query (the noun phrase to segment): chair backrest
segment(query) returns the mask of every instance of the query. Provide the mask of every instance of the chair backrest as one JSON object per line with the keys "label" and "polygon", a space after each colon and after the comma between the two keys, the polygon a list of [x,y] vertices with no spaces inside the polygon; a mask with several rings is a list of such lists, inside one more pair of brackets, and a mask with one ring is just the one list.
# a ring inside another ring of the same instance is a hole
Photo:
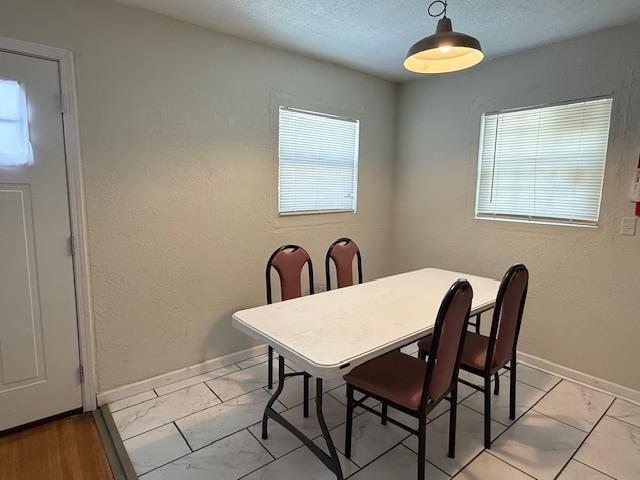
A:
{"label": "chair backrest", "polygon": [[275,250],[268,260],[266,271],[267,303],[271,305],[272,301],[271,268],[274,268],[278,274],[280,282],[281,300],[284,301],[302,296],[302,272],[306,263],[308,265],[309,283],[310,294],[314,294],[313,270],[312,263],[309,255],[305,249],[296,245],[286,245]]}
{"label": "chair backrest", "polygon": [[487,352],[486,368],[490,369],[497,365],[502,365],[511,359],[516,349],[528,287],[529,273],[526,267],[520,263],[509,268],[501,282],[496,300]]}
{"label": "chair backrest", "polygon": [[436,402],[446,395],[457,380],[464,340],[468,324],[473,295],[472,287],[466,279],[460,279],[453,284],[445,296],[438,311],[429,354],[422,401],[424,406],[430,400]]}
{"label": "chair backrest", "polygon": [[353,261],[355,256],[357,259],[358,279],[358,283],[362,283],[363,279],[361,253],[356,243],[352,240],[348,238],[341,238],[332,243],[327,252],[325,258],[326,282],[327,290],[331,290],[330,260],[334,263],[336,271],[337,288],[340,288],[353,285]]}

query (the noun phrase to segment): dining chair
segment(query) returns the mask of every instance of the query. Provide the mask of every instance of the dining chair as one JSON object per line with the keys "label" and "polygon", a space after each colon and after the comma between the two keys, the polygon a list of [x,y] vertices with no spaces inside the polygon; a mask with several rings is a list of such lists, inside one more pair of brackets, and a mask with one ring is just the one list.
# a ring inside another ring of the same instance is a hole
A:
{"label": "dining chair", "polygon": [[[311,258],[305,249],[296,245],[284,245],[274,251],[267,262],[266,273],[267,304],[272,304],[273,300],[271,274],[272,268],[277,272],[279,280],[281,301],[302,297],[302,280],[303,268],[307,265],[309,280],[309,293],[314,295],[313,268]],[[304,417],[309,417],[309,385],[310,375],[304,373]],[[268,388],[273,389],[273,348],[268,345]]]}
{"label": "dining chair", "polygon": [[330,265],[332,260],[336,271],[337,288],[341,288],[353,285],[353,261],[355,256],[357,263],[358,281],[359,285],[363,282],[362,263],[361,253],[356,243],[347,237],[339,239],[332,243],[327,252],[325,258],[326,285],[327,290],[331,290],[331,276]]}
{"label": "dining chair", "polygon": [[[515,420],[516,392],[516,372],[517,362],[516,358],[517,344],[527,292],[528,287],[529,273],[526,267],[520,263],[509,268],[502,280],[498,292],[495,305],[489,337],[473,332],[467,334],[462,354],[461,369],[483,378],[483,386],[476,385],[461,378],[460,382],[482,392],[484,396],[484,442],[485,448],[489,449],[491,445],[491,379],[494,375],[496,383],[494,394],[498,394],[498,378],[499,370],[503,368],[510,370],[510,385],[509,416],[510,420]],[[428,353],[434,337],[428,336],[419,342],[419,357],[424,359]]]}
{"label": "dining chair", "polygon": [[[450,402],[448,457],[455,458],[455,438],[457,407],[457,381],[462,349],[467,327],[473,294],[471,286],[467,280],[459,280],[451,286],[443,299],[436,318],[429,358],[427,362],[395,350],[357,367],[343,377],[347,384],[347,417],[345,447],[345,456],[350,459],[353,412],[354,408],[360,407],[380,417],[383,424],[390,422],[411,433],[418,436],[418,480],[424,480],[426,460],[426,434],[427,414],[437,406],[444,398]],[[389,406],[418,419],[418,429],[410,427],[388,416],[387,406]],[[369,397],[382,401],[382,411],[378,412],[364,403]],[[359,400],[354,400],[354,391],[363,395]]]}

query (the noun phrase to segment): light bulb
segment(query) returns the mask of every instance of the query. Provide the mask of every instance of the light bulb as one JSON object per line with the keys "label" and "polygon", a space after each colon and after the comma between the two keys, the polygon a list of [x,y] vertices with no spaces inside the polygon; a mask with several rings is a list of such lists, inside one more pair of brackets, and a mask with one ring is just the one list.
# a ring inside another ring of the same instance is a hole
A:
{"label": "light bulb", "polygon": [[453,46],[448,45],[444,45],[439,47],[438,46],[439,51],[443,53],[447,53],[451,51],[452,47]]}

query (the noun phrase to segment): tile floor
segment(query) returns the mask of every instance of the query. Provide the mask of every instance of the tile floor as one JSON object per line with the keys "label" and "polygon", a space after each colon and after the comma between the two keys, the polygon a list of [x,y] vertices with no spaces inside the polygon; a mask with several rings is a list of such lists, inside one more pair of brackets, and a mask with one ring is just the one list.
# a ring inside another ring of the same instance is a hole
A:
{"label": "tile floor", "polygon": [[[448,422],[446,402],[430,416],[427,445],[427,478],[431,480],[460,479],[494,479],[627,480],[640,479],[640,406],[522,365],[519,369],[517,389],[517,420],[508,419],[508,372],[501,379],[501,395],[493,397],[493,435],[495,440],[490,451],[482,447],[482,396],[466,386],[460,389],[459,399],[456,459],[446,457]],[[273,421],[269,423],[269,439],[261,440],[259,423],[270,392],[266,388],[266,356],[262,355],[220,369],[112,403],[110,409],[135,469],[141,480],[301,480],[331,480],[335,478],[296,438]],[[326,382],[324,404],[325,417],[338,450],[345,476],[355,480],[413,480],[416,475],[416,439],[392,424],[381,425],[378,418],[360,408],[354,421],[352,457],[343,457],[345,411],[345,388],[341,381]],[[303,419],[301,376],[290,379],[275,408],[325,449],[315,418]],[[390,410],[390,415],[405,421],[402,413]],[[405,353],[416,354],[416,346],[404,348]]]}

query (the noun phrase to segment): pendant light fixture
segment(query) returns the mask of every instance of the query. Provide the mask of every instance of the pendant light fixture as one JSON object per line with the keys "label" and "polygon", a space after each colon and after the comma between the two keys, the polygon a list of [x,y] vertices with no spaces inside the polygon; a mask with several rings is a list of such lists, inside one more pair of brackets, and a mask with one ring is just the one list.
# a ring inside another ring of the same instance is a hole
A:
{"label": "pendant light fixture", "polygon": [[[484,57],[479,41],[471,36],[453,31],[451,19],[447,17],[447,0],[435,0],[428,6],[428,15],[434,18],[442,17],[438,22],[435,34],[426,37],[414,44],[409,50],[403,65],[407,70],[417,73],[443,73],[461,70],[471,67],[481,62]],[[434,7],[442,6],[442,11],[436,14],[432,12]]]}

